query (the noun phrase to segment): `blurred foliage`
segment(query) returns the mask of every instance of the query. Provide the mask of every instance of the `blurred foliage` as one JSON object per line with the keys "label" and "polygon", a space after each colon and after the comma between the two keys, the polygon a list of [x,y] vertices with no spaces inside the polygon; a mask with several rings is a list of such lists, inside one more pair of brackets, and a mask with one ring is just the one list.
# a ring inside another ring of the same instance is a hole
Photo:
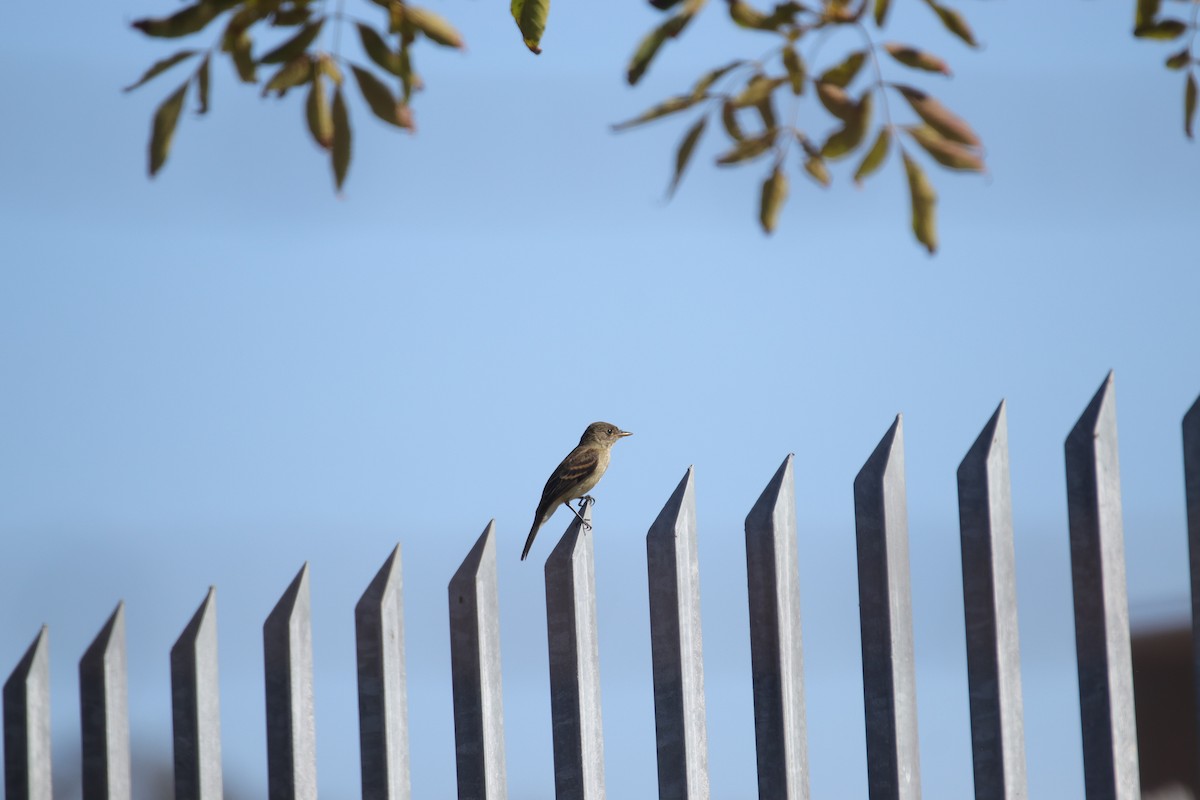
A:
{"label": "blurred foliage", "polygon": [[[898,150],[908,188],[913,236],[932,254],[937,249],[936,194],[923,162],[962,172],[985,172],[982,141],[972,128],[925,89],[892,78],[944,80],[953,74],[944,58],[916,44],[880,40],[895,0],[786,0],[761,8],[748,0],[725,0],[725,11],[735,27],[763,34],[770,47],[755,59],[738,59],[705,71],[684,91],[613,127],[619,132],[671,116],[692,116],[676,149],[668,196],[675,193],[705,133],[714,129],[725,145],[714,161],[721,168],[767,162],[758,203],[758,219],[765,233],[774,232],[788,198],[790,162],[821,188],[832,184],[831,161],[854,164],[853,179],[858,186],[884,166],[892,149]],[[344,12],[344,0],[331,12],[329,3],[310,0],[200,0],[168,16],[134,21],[133,27],[154,38],[181,38],[201,33],[218,20],[216,41],[207,49],[187,48],[155,63],[126,92],[186,63],[196,66],[159,106],[152,120],[148,170],[153,177],[165,164],[189,89],[194,90],[197,115],[208,112],[211,62],[226,57],[239,81],[262,86],[261,95],[281,98],[294,89],[305,89],[305,120],[314,143],[328,154],[336,188],[341,191],[351,160],[352,129],[343,76],[352,75],[364,105],[374,116],[398,129],[415,132],[413,98],[425,85],[414,67],[414,45],[423,42],[461,50],[465,44],[454,26],[440,15],[402,0],[360,0],[372,17],[360,18]],[[1136,0],[1135,37],[1186,44],[1166,58],[1167,69],[1184,72],[1184,131],[1192,139],[1197,106],[1196,37],[1200,0],[1166,0],[1191,12],[1189,21],[1162,12],[1163,0]],[[665,18],[639,40],[625,74],[630,85],[637,85],[669,40],[678,39],[707,4],[707,0],[648,0]],[[510,12],[525,46],[538,55],[549,12],[549,0],[511,0]],[[950,37],[973,49],[979,44],[963,13],[939,0],[906,0],[906,4],[923,5]],[[353,26],[365,61],[356,61],[340,52],[340,36],[344,27]],[[832,58],[818,58],[822,47],[841,30],[856,44]],[[255,55],[256,41],[271,40],[275,46]],[[799,113],[805,102],[818,114]]]}

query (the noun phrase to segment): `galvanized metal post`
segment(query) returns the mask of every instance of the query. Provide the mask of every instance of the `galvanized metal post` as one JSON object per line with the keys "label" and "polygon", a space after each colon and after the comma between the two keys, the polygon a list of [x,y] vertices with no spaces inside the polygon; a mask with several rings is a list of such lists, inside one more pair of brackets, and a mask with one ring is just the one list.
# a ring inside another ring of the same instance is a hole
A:
{"label": "galvanized metal post", "polygon": [[52,800],[51,741],[49,679],[48,628],[44,625],[5,683],[3,690],[5,800]]}
{"label": "galvanized metal post", "polygon": [[[1192,637],[1194,681],[1196,700],[1196,730],[1200,732],[1200,398],[1197,399],[1183,419],[1183,434],[1187,519],[1189,546],[1192,613]],[[1194,762],[1200,771],[1200,753],[1195,753]],[[1195,777],[1200,782],[1200,773]]]}
{"label": "galvanized metal post", "polygon": [[787,456],[745,520],[745,531],[759,800],[806,800],[809,796],[809,773],[807,749],[795,499],[792,455]]}
{"label": "galvanized metal post", "polygon": [[1086,794],[1089,800],[1135,800],[1140,797],[1140,787],[1124,557],[1114,381],[1111,372],[1065,441],[1065,451],[1076,637]]}
{"label": "galvanized metal post", "polygon": [[410,776],[400,547],[398,543],[391,554],[363,594],[355,609],[362,784],[364,800],[410,800]]}
{"label": "galvanized metal post", "polygon": [[1005,402],[1001,403],[960,464],[957,472],[975,793],[976,800],[1024,800],[1028,797],[1026,774],[1010,479]]}
{"label": "galvanized metal post", "polygon": [[451,638],[451,652],[459,800],[504,800],[507,796],[503,716],[497,572],[496,565],[495,524],[493,519],[487,526],[448,585]]}
{"label": "galvanized metal post", "polygon": [[269,800],[315,800],[317,795],[314,708],[312,666],[311,606],[309,584],[309,568],[306,562],[265,621],[263,629],[269,789]]}
{"label": "galvanized metal post", "polygon": [[898,416],[855,479],[854,488],[858,553],[860,612],[863,663],[869,791],[872,800],[917,800],[920,796],[919,752],[903,446],[902,418]]}
{"label": "galvanized metal post", "polygon": [[127,675],[124,611],[123,601],[116,608],[79,663],[82,746],[82,791],[84,800],[129,800],[131,794]]}
{"label": "galvanized metal post", "polygon": [[558,800],[601,800],[605,797],[603,744],[593,549],[590,527],[591,503],[585,501],[582,512],[583,522],[574,516],[567,530],[546,561],[545,571],[556,796]]}
{"label": "galvanized metal post", "polygon": [[659,796],[661,800],[707,800],[710,793],[708,767],[696,515],[693,470],[691,466],[649,530],[646,541],[647,551],[654,695],[657,739]]}
{"label": "galvanized metal post", "polygon": [[217,642],[217,628],[215,587],[210,587],[204,600],[172,648],[170,654],[175,777],[175,800],[221,800],[223,794]]}

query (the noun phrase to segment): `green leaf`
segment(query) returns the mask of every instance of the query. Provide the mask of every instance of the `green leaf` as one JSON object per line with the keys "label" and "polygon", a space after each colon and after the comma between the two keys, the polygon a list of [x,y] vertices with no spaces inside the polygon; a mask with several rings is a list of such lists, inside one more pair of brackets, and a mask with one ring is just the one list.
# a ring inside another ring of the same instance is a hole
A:
{"label": "green leaf", "polygon": [[782,60],[788,75],[793,94],[798,96],[803,94],[806,77],[806,69],[802,59],[792,45],[788,43],[783,49]]}
{"label": "green leaf", "polygon": [[256,66],[251,53],[252,41],[247,32],[243,30],[230,42],[229,53],[241,81],[245,83],[256,83]]}
{"label": "green leaf", "polygon": [[290,27],[307,23],[311,14],[312,8],[305,3],[302,3],[291,8],[274,11],[271,21],[271,25],[279,27]]}
{"label": "green leaf", "polygon": [[397,101],[385,84],[367,70],[352,65],[352,70],[364,99],[374,114],[380,119],[395,126],[411,130],[412,126],[411,111],[403,104]]}
{"label": "green leaf", "polygon": [[732,21],[740,27],[748,29],[770,30],[767,15],[742,0],[730,0],[728,4],[729,15]]}
{"label": "green leaf", "polygon": [[884,126],[880,128],[879,133],[873,145],[857,169],[853,177],[854,182],[861,186],[864,180],[878,170],[884,162],[889,150],[891,135],[890,128]]}
{"label": "green leaf", "polygon": [[402,75],[402,65],[399,53],[392,51],[381,35],[374,28],[357,22],[357,28],[364,51],[374,63],[391,74],[398,76]]}
{"label": "green leaf", "polygon": [[757,158],[768,151],[773,144],[775,135],[773,131],[769,131],[752,138],[740,140],[732,149],[721,155],[716,159],[716,163],[721,166],[728,166]]}
{"label": "green leaf", "polygon": [[945,61],[927,52],[919,50],[910,46],[896,43],[886,43],[883,48],[897,61],[909,67],[931,72],[936,72],[949,76],[953,75]]}
{"label": "green leaf", "polygon": [[1136,8],[1135,24],[1135,28],[1141,27],[1152,23],[1160,10],[1161,0],[1138,0]]}
{"label": "green leaf", "polygon": [[329,77],[336,85],[340,86],[343,82],[343,76],[341,71],[332,57],[323,52],[318,58],[316,65],[317,74]]}
{"label": "green leaf", "polygon": [[189,82],[185,82],[158,107],[153,120],[151,137],[149,147],[149,173],[152,177],[161,169],[169,154],[174,133],[182,108]]}
{"label": "green leaf", "polygon": [[687,132],[681,141],[676,153],[674,174],[667,193],[668,198],[672,197],[681,181],[690,160],[706,126],[707,116],[702,116],[697,121]]}
{"label": "green leaf", "polygon": [[420,32],[432,41],[443,46],[461,49],[465,46],[460,34],[444,17],[427,9],[405,4],[401,6],[400,23],[401,27],[410,27]]}
{"label": "green leaf", "polygon": [[976,150],[947,139],[928,125],[906,128],[909,135],[931,156],[940,164],[951,169],[966,171],[983,172],[984,166],[982,158]]}
{"label": "green leaf", "polygon": [[1163,19],[1135,27],[1134,36],[1140,38],[1165,41],[1177,39],[1187,31],[1188,27],[1183,21],[1176,19]]}
{"label": "green leaf", "polygon": [[909,186],[911,202],[912,228],[916,237],[932,255],[937,250],[936,211],[937,198],[935,191],[918,163],[902,150],[902,155]]}
{"label": "green leaf", "polygon": [[536,54],[541,54],[540,41],[544,32],[549,10],[550,0],[511,0],[511,13],[529,50]]}
{"label": "green leaf", "polygon": [[166,18],[146,18],[134,21],[131,26],[149,36],[160,38],[175,38],[185,36],[200,31],[224,9],[212,2],[201,2],[185,8]]}
{"label": "green leaf", "polygon": [[940,5],[932,0],[926,0],[927,5],[931,7],[937,15],[946,29],[971,47],[978,47],[978,43],[970,27],[961,13],[955,10]]}
{"label": "green leaf", "polygon": [[745,89],[733,98],[733,104],[737,109],[756,105],[770,96],[773,91],[787,79],[783,78],[769,78],[760,73],[753,76],[748,82]]}
{"label": "green leaf", "polygon": [[765,233],[770,234],[775,230],[781,208],[785,204],[788,193],[788,181],[786,175],[778,163],[771,174],[762,185],[759,216],[761,225]]}
{"label": "green leaf", "polygon": [[874,7],[874,17],[877,27],[883,28],[890,8],[890,0],[875,0]]}
{"label": "green leaf", "polygon": [[1191,61],[1191,57],[1190,48],[1186,47],[1184,49],[1168,57],[1165,62],[1166,67],[1173,70],[1180,70],[1186,68]]}
{"label": "green leaf", "polygon": [[981,145],[981,140],[965,121],[953,114],[932,97],[920,90],[908,86],[892,84],[902,94],[916,113],[929,125],[945,137],[959,143],[977,147]]}
{"label": "green leaf", "polygon": [[819,82],[825,83],[844,88],[850,83],[859,72],[865,61],[866,54],[863,50],[852,53],[838,65],[824,72],[819,78]]}
{"label": "green leaf", "polygon": [[334,174],[336,190],[340,191],[346,176],[351,158],[351,144],[352,134],[347,107],[344,98],[341,86],[338,86],[335,90],[332,106],[333,137],[332,142],[331,163]]}
{"label": "green leaf", "polygon": [[124,88],[123,92],[129,92],[139,87],[183,61],[197,54],[200,51],[188,49],[178,52],[171,56],[155,63],[134,83]]}
{"label": "green leaf", "polygon": [[816,181],[822,186],[827,187],[831,184],[831,177],[827,167],[823,159],[818,155],[808,157],[804,164],[805,171]]}
{"label": "green leaf", "polygon": [[698,98],[693,95],[679,95],[650,108],[637,117],[611,126],[613,131],[621,131],[633,127],[688,109],[704,98]]}
{"label": "green leaf", "polygon": [[844,121],[849,119],[857,113],[857,108],[855,103],[841,87],[828,83],[818,82],[816,86],[818,98],[827,111],[834,116]]}
{"label": "green leaf", "polygon": [[304,26],[297,34],[259,59],[259,63],[272,64],[288,62],[306,52],[308,48],[319,34],[323,24],[324,17]]}
{"label": "green leaf", "polygon": [[743,60],[736,60],[721,67],[716,68],[706,73],[694,84],[692,93],[694,97],[703,98],[714,83],[729,72],[745,63]]}
{"label": "green leaf", "polygon": [[822,147],[821,154],[822,158],[835,160],[847,155],[860,145],[864,139],[870,122],[872,95],[869,90],[860,100],[853,115],[846,119],[843,127],[831,134]]}
{"label": "green leaf", "polygon": [[722,122],[725,129],[730,138],[736,141],[740,141],[746,138],[737,119],[737,109],[730,100],[726,100],[722,107]]}
{"label": "green leaf", "polygon": [[1185,133],[1189,139],[1194,139],[1194,124],[1197,108],[1197,98],[1198,88],[1195,73],[1190,72],[1188,76],[1185,88]]}
{"label": "green leaf", "polygon": [[306,118],[310,132],[315,142],[324,149],[328,150],[332,148],[334,137],[334,129],[332,111],[325,90],[325,83],[318,74],[314,79],[310,87],[306,102]]}
{"label": "green leaf", "polygon": [[210,76],[210,58],[207,53],[196,73],[198,103],[197,114],[203,115],[208,112],[209,104]]}
{"label": "green leaf", "polygon": [[307,55],[300,55],[279,69],[267,82],[262,91],[264,97],[272,91],[277,92],[277,97],[283,97],[289,89],[308,82],[313,74],[313,64]]}
{"label": "green leaf", "polygon": [[631,85],[635,85],[644,74],[664,42],[669,38],[674,38],[680,34],[690,21],[693,15],[685,9],[652,30],[641,40],[630,62],[627,72],[627,82]]}

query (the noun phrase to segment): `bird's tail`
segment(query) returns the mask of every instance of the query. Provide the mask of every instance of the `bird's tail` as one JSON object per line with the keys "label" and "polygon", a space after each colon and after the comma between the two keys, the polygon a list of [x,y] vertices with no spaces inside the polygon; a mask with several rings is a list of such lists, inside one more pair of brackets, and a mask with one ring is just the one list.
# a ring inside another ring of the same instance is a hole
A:
{"label": "bird's tail", "polygon": [[537,533],[542,524],[540,519],[536,518],[529,533],[521,556],[521,561],[525,560],[531,548]]}

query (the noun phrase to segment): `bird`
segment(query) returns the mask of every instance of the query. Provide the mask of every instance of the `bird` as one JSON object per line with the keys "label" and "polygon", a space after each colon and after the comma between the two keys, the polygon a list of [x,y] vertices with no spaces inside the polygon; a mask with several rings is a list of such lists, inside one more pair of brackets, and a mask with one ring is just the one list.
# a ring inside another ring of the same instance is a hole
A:
{"label": "bird", "polygon": [[539,528],[549,520],[560,503],[568,508],[584,523],[582,516],[568,504],[570,500],[581,498],[585,501],[594,501],[588,493],[598,482],[608,467],[612,445],[619,439],[633,434],[607,422],[594,422],[587,427],[578,444],[553,471],[546,483],[535,513],[535,517],[521,556],[522,561],[526,559]]}

